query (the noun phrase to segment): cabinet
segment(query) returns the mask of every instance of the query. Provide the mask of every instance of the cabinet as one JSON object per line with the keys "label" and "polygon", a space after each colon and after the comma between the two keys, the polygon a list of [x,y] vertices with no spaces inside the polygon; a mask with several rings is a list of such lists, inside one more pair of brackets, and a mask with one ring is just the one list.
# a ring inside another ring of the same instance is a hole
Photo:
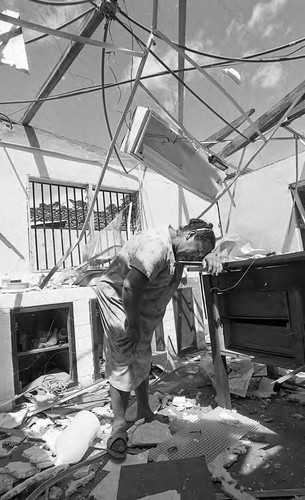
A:
{"label": "cabinet", "polygon": [[181,355],[189,351],[195,350],[197,347],[196,335],[194,319],[193,297],[192,288],[188,287],[183,288],[178,288],[173,298],[173,303],[175,323],[177,338],[178,355]]}
{"label": "cabinet", "polygon": [[[214,358],[220,362],[220,356],[224,356],[227,350],[251,355],[258,361],[270,365],[288,368],[295,368],[305,363],[304,317],[305,303],[305,252],[293,253],[263,258],[234,261],[225,263],[223,272],[216,276],[205,275],[203,278],[212,348]],[[226,399],[222,388],[227,387],[226,381],[222,378],[222,386],[217,388],[222,391],[222,399]]]}
{"label": "cabinet", "polygon": [[23,391],[25,386],[39,377],[45,375],[59,371],[69,374],[72,383],[77,384],[77,372],[75,342],[73,319],[73,303],[65,303],[40,306],[13,308],[11,312],[12,351],[13,361],[15,394]]}

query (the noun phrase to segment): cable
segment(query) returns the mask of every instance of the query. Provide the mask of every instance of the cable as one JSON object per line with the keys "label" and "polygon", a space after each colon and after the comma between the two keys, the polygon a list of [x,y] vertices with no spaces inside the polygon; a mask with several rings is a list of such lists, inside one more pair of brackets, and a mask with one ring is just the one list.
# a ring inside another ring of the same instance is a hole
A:
{"label": "cable", "polygon": [[95,4],[92,0],[77,0],[67,1],[69,0],[64,1],[60,1],[40,0],[27,0],[31,2],[44,5],[55,6],[66,6],[64,7],[88,3],[96,5]]}
{"label": "cable", "polygon": [[[102,96],[102,100],[105,120],[110,139],[111,141],[113,140],[113,136],[110,125],[107,108],[104,85],[105,85],[104,79],[105,75],[105,52],[106,54],[105,48],[102,49],[101,70],[101,80]],[[104,28],[104,31],[103,42],[107,41],[108,30],[109,26],[109,22],[110,21],[106,20]],[[122,162],[116,146],[114,146],[114,150],[118,160],[125,173],[128,174],[128,173],[124,166]]]}
{"label": "cable", "polygon": [[[35,102],[39,102],[50,101],[65,98],[76,96],[101,90],[101,85],[96,85],[98,86],[85,87],[75,90],[70,91],[45,98],[31,99],[20,100],[10,101],[1,101],[0,105],[21,104],[27,104]],[[180,72],[184,72],[193,71],[197,69],[194,67],[190,67],[188,68],[162,71],[143,76],[140,79],[141,81],[170,74],[179,74]],[[135,78],[121,81],[114,83],[110,83],[104,85],[105,89],[128,84],[132,83],[136,80],[134,79]],[[213,64],[200,65],[201,68],[206,69],[214,68],[223,66],[223,63],[211,63]]]}
{"label": "cable", "polygon": [[[248,137],[245,136],[240,130],[235,127],[223,117],[215,110],[205,101],[200,97],[180,78],[166,65],[162,59],[157,56],[150,48],[149,51],[156,59],[159,63],[163,66],[180,82],[181,82],[184,87],[196,98],[214,114],[221,120],[232,128],[237,133],[248,141]],[[119,23],[130,33],[129,27],[124,23],[117,18],[116,18]],[[135,35],[132,31],[132,34],[139,42],[144,43]]]}
{"label": "cable", "polygon": [[[90,13],[94,10],[95,10],[94,7],[83,12],[83,13],[64,24],[56,28],[58,30],[62,29],[72,24],[80,19],[86,15]],[[33,43],[51,35],[47,34],[44,34],[37,37],[31,39],[27,41],[25,41],[25,45]]]}
{"label": "cable", "polygon": [[[236,61],[243,62],[253,62],[257,63],[268,62],[279,62],[285,60],[294,60],[299,59],[305,57],[305,55],[293,57],[282,57],[270,59],[258,59],[254,60],[253,58],[258,56],[263,55],[270,53],[279,51],[297,44],[305,41],[305,36],[303,38],[293,41],[281,46],[263,51],[240,58],[234,58],[227,56],[220,56],[215,54],[198,51],[189,47],[175,43],[179,47],[190,52],[207,57],[218,59],[228,62],[232,62]],[[119,7],[118,11],[125,17],[136,25],[141,28],[145,31],[150,33],[150,30],[132,18],[121,9]]]}
{"label": "cable", "polygon": [[3,121],[4,118],[4,120],[9,122],[10,130],[13,130],[13,124],[11,119],[5,114],[1,112],[0,113],[0,121]]}
{"label": "cable", "polygon": [[227,288],[221,289],[217,287],[213,287],[209,290],[212,292],[214,290],[216,290],[220,292],[225,292],[234,288],[239,284],[242,280],[253,264],[256,259],[256,258],[254,255],[250,264],[242,275],[240,279],[233,285],[232,286]]}

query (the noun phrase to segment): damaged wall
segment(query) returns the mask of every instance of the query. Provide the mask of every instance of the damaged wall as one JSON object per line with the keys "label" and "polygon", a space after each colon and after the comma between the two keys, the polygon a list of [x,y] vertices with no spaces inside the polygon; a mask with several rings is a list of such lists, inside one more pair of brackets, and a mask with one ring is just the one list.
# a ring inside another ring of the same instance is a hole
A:
{"label": "damaged wall", "polygon": [[[106,153],[103,149],[59,137],[44,131],[14,124],[12,130],[0,122],[0,158],[1,164],[0,209],[3,216],[0,232],[1,247],[0,276],[8,272],[12,278],[24,277],[31,272],[29,247],[29,205],[28,201],[29,177],[70,183],[97,184]],[[141,209],[143,227],[153,227],[170,222],[174,226],[185,224],[190,217],[195,217],[207,206],[207,202],[186,191],[154,172],[134,166],[135,162],[128,155],[123,155],[124,164],[129,174],[124,173],[117,160],[111,160],[104,177],[103,187],[141,191],[142,204]],[[209,215],[208,220],[214,223],[214,227],[218,229],[218,213],[216,207]]]}
{"label": "damaged wall", "polygon": [[[31,269],[30,248],[29,178],[64,183],[97,184],[100,175],[106,151],[99,148],[70,140],[39,130],[14,124],[12,130],[0,121],[0,159],[1,163],[0,208],[2,215],[0,233],[1,256],[0,265],[0,280],[8,272],[11,279],[22,279],[26,281],[35,282],[40,273]],[[0,295],[0,322],[3,344],[0,375],[4,381],[0,395],[0,402],[14,396],[14,371],[12,355],[11,311],[17,307],[39,306],[69,300],[73,301],[75,328],[75,336],[79,384],[88,385],[94,377],[93,346],[89,321],[89,303],[95,295],[91,287],[81,289],[53,290],[39,290]],[[197,216],[207,206],[207,202],[188,192],[159,175],[153,172],[136,165],[129,156],[123,155],[125,166],[129,174],[124,173],[117,160],[111,160],[104,177],[103,187],[110,189],[125,189],[140,192],[140,206],[143,228],[156,226],[169,223],[175,227],[186,224],[189,218]],[[164,323],[164,340],[166,345],[169,337],[174,348],[177,349],[177,341],[173,305],[169,304]],[[197,344],[199,348],[204,347],[204,329],[202,307],[198,296],[194,295],[194,310]],[[220,236],[218,211],[216,206],[207,219],[214,223],[216,233]],[[78,323],[80,302],[85,310],[87,321]],[[196,278],[191,276],[189,286],[193,287],[193,282]]]}
{"label": "damaged wall", "polygon": [[[289,184],[294,183],[296,174],[296,160],[294,155],[281,161],[240,177],[237,181],[235,198],[236,208],[232,208],[228,235],[239,235],[251,241],[253,247],[277,252],[281,252],[282,247],[289,223],[292,206],[292,198],[289,188]],[[229,197],[225,195],[219,202],[223,228],[226,227],[230,203]],[[294,237],[290,251],[299,251],[303,250],[296,231]],[[300,153],[299,160],[300,180],[305,180],[303,169],[305,158],[305,153]]]}

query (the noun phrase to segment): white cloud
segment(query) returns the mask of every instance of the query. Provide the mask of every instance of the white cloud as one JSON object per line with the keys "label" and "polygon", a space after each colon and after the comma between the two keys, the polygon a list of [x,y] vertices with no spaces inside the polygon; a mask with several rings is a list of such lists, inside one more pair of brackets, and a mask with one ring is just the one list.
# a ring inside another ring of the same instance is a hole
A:
{"label": "white cloud", "polygon": [[268,0],[270,1],[260,2],[256,4],[253,10],[252,15],[248,23],[248,27],[252,29],[256,28],[260,29],[264,26],[273,18],[276,16],[280,9],[284,7],[288,0]]}
{"label": "white cloud", "polygon": [[254,86],[258,86],[262,88],[272,88],[276,86],[282,78],[284,73],[283,66],[279,63],[274,63],[272,64],[266,64],[260,67],[256,73],[252,78],[251,83]]}
{"label": "white cloud", "polygon": [[279,25],[269,24],[265,27],[265,28],[263,32],[262,31],[262,36],[263,38],[267,38],[271,37],[271,36],[275,31],[278,26]]}

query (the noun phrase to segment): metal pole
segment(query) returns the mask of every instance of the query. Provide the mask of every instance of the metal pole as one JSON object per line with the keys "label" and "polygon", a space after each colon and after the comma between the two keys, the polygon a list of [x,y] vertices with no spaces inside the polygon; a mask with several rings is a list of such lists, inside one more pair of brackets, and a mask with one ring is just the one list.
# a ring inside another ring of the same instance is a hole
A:
{"label": "metal pole", "polygon": [[188,56],[185,52],[162,33],[158,29],[155,34],[175,50],[185,59],[190,63],[203,75],[217,87],[235,106],[249,123],[255,130],[264,142],[266,142],[266,139],[255,123],[251,119],[243,109],[238,103],[231,95],[230,93],[225,90],[223,86],[218,83],[213,77],[198,64],[197,64],[195,60]]}
{"label": "metal pole", "polygon": [[[90,220],[94,207],[95,202],[98,196],[101,185],[109,162],[118,137],[122,127],[125,122],[125,119],[131,105],[139,83],[151,46],[154,42],[154,35],[151,33],[149,37],[145,48],[144,55],[139,65],[133,87],[118,125],[112,140],[98,181],[95,190],[90,206],[88,207],[88,211],[80,234],[77,239],[68,249],[62,257],[45,278],[39,288],[44,288],[51,278],[81,240],[84,235]],[[154,0],[154,8],[158,1]]]}
{"label": "metal pole", "polygon": [[[186,31],[186,0],[179,0],[179,8],[178,31],[179,29],[178,35],[178,39],[179,45],[185,45]],[[184,115],[184,87],[182,82],[178,80],[178,121],[183,125]],[[182,71],[180,75],[181,80],[184,81],[184,68],[185,66],[184,61],[184,57],[178,52],[178,70]]]}

